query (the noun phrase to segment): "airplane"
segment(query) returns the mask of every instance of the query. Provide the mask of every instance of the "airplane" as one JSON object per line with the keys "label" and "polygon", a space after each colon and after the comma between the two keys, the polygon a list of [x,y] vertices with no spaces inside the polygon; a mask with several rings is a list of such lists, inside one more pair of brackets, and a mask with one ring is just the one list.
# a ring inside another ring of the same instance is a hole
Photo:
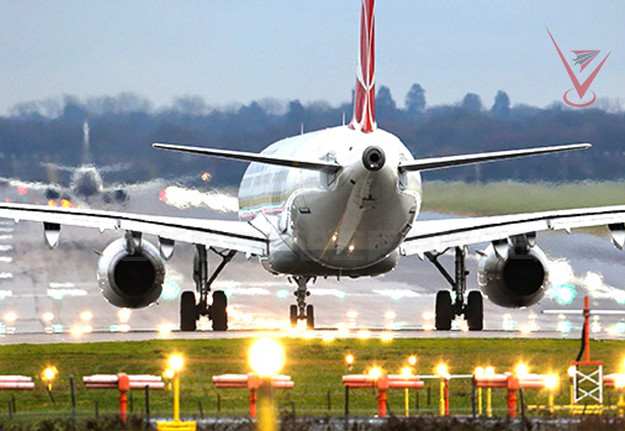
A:
{"label": "airplane", "polygon": [[[51,205],[73,206],[77,204],[92,203],[98,198],[105,204],[123,204],[129,200],[128,185],[122,186],[114,184],[105,187],[101,174],[115,172],[125,169],[129,169],[130,165],[118,164],[114,165],[97,167],[92,161],[90,146],[90,130],[87,113],[85,115],[82,127],[83,135],[82,161],[79,166],[63,166],[47,162],[41,163],[48,173],[48,177],[52,180],[50,183],[21,181],[11,178],[4,178],[0,180],[2,184],[15,187],[19,195],[26,195],[33,191],[35,195],[27,197],[39,200],[43,198]],[[69,185],[60,185],[58,178],[58,171],[69,172]]]}
{"label": "airplane", "polygon": [[[374,0],[361,0],[360,37],[353,119],[350,123],[279,140],[259,153],[187,146],[171,143],[154,143],[153,148],[249,162],[239,188],[239,221],[175,217],[9,203],[0,203],[0,217],[43,223],[44,243],[51,248],[58,244],[62,224],[118,231],[123,234],[104,249],[97,264],[97,281],[105,298],[114,306],[136,308],[153,305],[160,296],[165,274],[164,262],[172,256],[177,241],[195,245],[193,272],[196,291],[184,291],[180,299],[180,330],[195,331],[200,315],[210,318],[214,332],[228,330],[227,298],[222,290],[211,291],[212,283],[238,252],[257,259],[268,272],[294,280],[296,301],[288,310],[291,325],[305,320],[307,328],[314,328],[314,306],[308,303],[308,285],[318,277],[353,277],[376,276],[393,270],[402,257],[415,256],[431,261],[451,287],[436,293],[435,324],[437,330],[450,330],[455,317],[464,316],[470,330],[483,330],[483,296],[498,306],[523,308],[537,303],[544,296],[549,270],[545,254],[537,244],[537,232],[606,225],[617,248],[625,247],[625,205],[479,217],[467,217],[423,221],[418,219],[422,201],[421,172],[507,159],[591,148],[588,142],[524,149],[416,159],[396,135],[378,128],[375,118]],[[465,261],[469,244],[489,244],[480,254],[477,277],[481,291],[467,292]],[[438,260],[449,249],[456,255],[452,275]],[[221,260],[209,274],[208,253],[213,253]],[[157,236],[158,247],[144,238],[144,234]]]}

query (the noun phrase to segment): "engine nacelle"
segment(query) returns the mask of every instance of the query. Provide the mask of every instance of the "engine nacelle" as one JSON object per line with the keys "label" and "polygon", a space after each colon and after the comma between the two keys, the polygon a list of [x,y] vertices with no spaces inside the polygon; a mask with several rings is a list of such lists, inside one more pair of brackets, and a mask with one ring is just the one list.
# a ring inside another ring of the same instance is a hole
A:
{"label": "engine nacelle", "polygon": [[478,273],[477,280],[480,287],[489,300],[500,306],[514,308],[529,306],[538,302],[544,296],[548,278],[548,265],[546,256],[538,246],[532,245],[517,246],[511,242],[503,245],[503,253],[496,251],[492,244],[485,250],[485,254],[478,263]]}
{"label": "engine nacelle", "polygon": [[124,238],[120,238],[107,246],[103,252],[98,262],[97,279],[103,296],[113,305],[118,307],[137,308],[145,307],[155,302],[161,295],[165,274],[164,262],[155,246],[142,239],[134,255],[128,251],[128,241]]}

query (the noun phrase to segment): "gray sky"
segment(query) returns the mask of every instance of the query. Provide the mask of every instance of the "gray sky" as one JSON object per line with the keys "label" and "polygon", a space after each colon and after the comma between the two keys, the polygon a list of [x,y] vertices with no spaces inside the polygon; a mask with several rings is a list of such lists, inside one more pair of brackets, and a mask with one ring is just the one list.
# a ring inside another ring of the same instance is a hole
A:
{"label": "gray sky", "polygon": [[[334,104],[349,100],[355,79],[360,0],[212,0],[200,1],[126,0],[86,1],[80,0],[0,1],[0,115],[5,115],[13,104],[69,94],[82,98],[131,91],[150,99],[158,106],[170,104],[175,96],[201,95],[208,104],[220,106],[235,102],[245,103],[267,97],[308,101],[322,99]],[[573,86],[544,27],[548,26],[567,59],[575,57],[570,50],[600,49],[599,57],[584,71],[583,80],[609,51],[613,51],[590,88],[600,97],[625,99],[624,66],[625,1],[446,1],[378,0],[376,14],[377,84],[387,85],[400,106],[411,84],[418,82],[425,88],[428,105],[457,102],[468,92],[476,92],[489,107],[498,89],[507,90],[512,102],[544,106],[562,98],[563,93]]]}

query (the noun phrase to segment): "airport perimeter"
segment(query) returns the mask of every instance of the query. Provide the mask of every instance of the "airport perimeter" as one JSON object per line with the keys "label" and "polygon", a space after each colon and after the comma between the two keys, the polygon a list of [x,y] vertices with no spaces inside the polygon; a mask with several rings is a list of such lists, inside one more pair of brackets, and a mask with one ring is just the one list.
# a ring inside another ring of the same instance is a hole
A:
{"label": "airport perimeter", "polygon": [[[273,395],[281,429],[446,429],[533,429],[539,421],[541,429],[602,429],[601,426],[623,424],[617,404],[622,401],[622,392],[606,387],[604,395],[605,410],[600,419],[591,418],[590,410],[573,415],[563,410],[547,408],[549,395],[545,389],[523,390],[523,400],[517,407],[518,419],[507,419],[505,389],[492,389],[492,412],[487,412],[485,391],[479,411],[471,376],[477,367],[493,367],[497,374],[513,370],[522,362],[534,373],[548,373],[558,376],[558,384],[552,393],[555,406],[569,404],[570,390],[567,369],[579,350],[579,340],[498,338],[311,338],[304,333],[300,336],[277,338],[284,348],[286,360],[281,374],[289,375],[294,383],[293,389],[275,389]],[[77,429],[110,429],[119,411],[118,392],[110,389],[90,390],[83,383],[83,376],[120,373],[161,376],[171,354],[181,354],[186,364],[180,374],[180,418],[197,421],[199,429],[252,429],[255,422],[249,418],[249,392],[245,389],[218,389],[212,382],[213,376],[228,374],[246,374],[251,371],[247,356],[253,338],[181,339],[116,342],[5,345],[0,347],[1,374],[33,376],[34,391],[4,390],[0,392],[0,422],[5,430],[13,426],[30,426],[22,429],[64,429],[62,423],[76,424]],[[341,378],[348,374],[367,374],[374,366],[389,374],[398,374],[408,365],[414,375],[431,376],[419,390],[388,389],[387,419],[378,418],[378,392],[373,388],[351,389],[346,413],[346,391]],[[121,429],[153,423],[158,418],[172,418],[172,393],[166,378],[164,390],[131,389],[128,393],[128,422]],[[604,362],[605,374],[623,372],[624,343],[619,340],[591,341],[593,358]],[[449,417],[441,417],[440,386],[436,369],[445,363],[449,374],[459,377],[449,380]],[[42,371],[49,366],[56,367],[58,373],[52,382],[46,382]],[[348,355],[353,355],[353,364],[345,363]],[[69,380],[74,384],[73,404]],[[413,365],[409,364],[411,355],[417,360]]]}

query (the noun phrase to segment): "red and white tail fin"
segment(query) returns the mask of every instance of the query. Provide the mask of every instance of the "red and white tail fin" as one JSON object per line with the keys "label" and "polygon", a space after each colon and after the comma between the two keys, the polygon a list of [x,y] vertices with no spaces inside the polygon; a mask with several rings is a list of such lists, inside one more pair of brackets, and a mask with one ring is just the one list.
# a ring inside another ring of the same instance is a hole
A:
{"label": "red and white tail fin", "polygon": [[354,113],[353,118],[350,124],[350,128],[361,131],[365,133],[369,133],[376,129],[375,114],[375,63],[374,59],[375,49],[375,40],[374,35],[375,31],[374,0],[362,0],[360,31],[360,39],[359,58],[354,103]]}

